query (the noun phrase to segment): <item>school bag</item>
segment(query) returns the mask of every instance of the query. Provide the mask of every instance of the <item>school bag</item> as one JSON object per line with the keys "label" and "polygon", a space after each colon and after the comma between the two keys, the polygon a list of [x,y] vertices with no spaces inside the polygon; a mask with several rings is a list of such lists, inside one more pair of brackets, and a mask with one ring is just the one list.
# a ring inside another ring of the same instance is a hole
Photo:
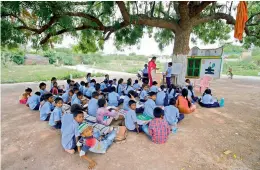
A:
{"label": "school bag", "polygon": [[120,142],[126,140],[127,134],[127,128],[124,126],[118,126],[117,134],[114,140],[116,142]]}

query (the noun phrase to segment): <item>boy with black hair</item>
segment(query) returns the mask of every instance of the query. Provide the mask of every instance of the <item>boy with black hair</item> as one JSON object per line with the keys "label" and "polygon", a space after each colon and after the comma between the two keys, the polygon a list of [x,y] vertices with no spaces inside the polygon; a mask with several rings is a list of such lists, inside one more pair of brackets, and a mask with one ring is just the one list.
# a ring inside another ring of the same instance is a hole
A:
{"label": "boy with black hair", "polygon": [[160,85],[161,91],[157,93],[156,98],[156,105],[159,106],[164,106],[168,104],[168,96],[166,100],[167,100],[167,104],[165,101],[166,96],[166,92],[164,91],[165,89],[165,85],[161,85],[161,87]]}
{"label": "boy with black hair", "polygon": [[40,109],[40,120],[45,121],[49,121],[50,116],[51,112],[54,108],[53,104],[52,106],[53,100],[53,95],[49,93],[50,94],[45,94],[44,97],[45,102]]}
{"label": "boy with black hair", "polygon": [[171,84],[171,80],[172,68],[172,62],[169,62],[168,65],[168,67],[165,74],[166,76],[166,83],[168,88],[169,88]]}
{"label": "boy with black hair", "polygon": [[134,84],[133,85],[133,89],[137,91],[138,91],[142,88],[141,87],[138,82],[138,80],[135,80]]}
{"label": "boy with black hair", "polygon": [[80,134],[78,130],[79,124],[81,124],[83,122],[84,118],[84,114],[82,110],[81,111],[81,106],[77,105],[79,104],[75,104],[71,106],[71,110],[72,114],[65,114],[62,116],[61,123],[62,123],[61,128],[61,136],[62,134],[61,142],[63,147],[65,151],[71,154],[73,154],[75,153],[76,145],[79,139]]}
{"label": "boy with black hair", "polygon": [[85,86],[85,83],[86,82],[82,81],[81,80],[79,90],[82,94]]}
{"label": "boy with black hair", "polygon": [[39,84],[39,85],[41,96],[45,94],[49,93],[46,89],[46,84],[43,82]]}
{"label": "boy with black hair", "polygon": [[126,96],[125,96],[123,104],[123,109],[126,111],[130,110],[129,109],[129,102],[130,100],[134,100],[135,102],[135,96],[134,98],[135,92],[132,90],[130,90]]}
{"label": "boy with black hair", "polygon": [[74,93],[74,91],[72,90],[68,90],[70,91],[67,91],[63,94],[61,98],[62,98],[63,102],[66,104],[70,102],[72,97]]}
{"label": "boy with black hair", "polygon": [[65,87],[65,90],[66,92],[70,90],[70,88],[71,80],[69,79],[68,78],[67,83]]}
{"label": "boy with black hair", "polygon": [[149,92],[149,97],[147,101],[145,102],[144,107],[144,115],[150,117],[150,118],[154,118],[153,112],[156,107],[157,107],[155,103],[156,97],[156,93],[154,92]]}
{"label": "boy with black hair", "polygon": [[95,84],[96,86],[96,81],[93,79],[92,79],[89,87],[85,95],[86,95],[88,99],[91,99],[92,94],[95,90],[96,92]]}
{"label": "boy with black hair", "polygon": [[83,94],[85,97],[88,90],[89,86],[89,84],[90,83],[86,82],[83,89]]}
{"label": "boy with black hair", "polygon": [[159,91],[157,85],[158,84],[155,80],[154,82],[153,80],[152,85],[150,89],[150,92],[154,92],[157,93]]}
{"label": "boy with black hair", "polygon": [[91,116],[97,117],[96,116],[98,108],[98,102],[99,94],[97,92],[93,92],[92,95],[92,97],[88,104],[88,114]]}
{"label": "boy with black hair", "polygon": [[111,92],[108,94],[108,104],[109,106],[113,106],[118,107],[119,101],[119,97],[120,97],[118,93],[114,92],[116,91],[116,89],[113,85],[111,88]]}
{"label": "boy with black hair", "polygon": [[149,86],[148,84],[143,84],[141,93],[140,94],[140,102],[144,102],[143,103],[147,101],[148,97],[147,99],[148,94]]}
{"label": "boy with black hair", "polygon": [[129,103],[129,109],[125,116],[125,125],[128,130],[131,131],[138,132],[136,133],[142,132],[142,126],[139,126],[137,123],[136,108],[136,102],[134,100],[130,100]]}
{"label": "boy with black hair", "polygon": [[169,105],[170,106],[166,106],[164,109],[164,115],[165,115],[164,117],[166,121],[167,121],[170,126],[175,124],[175,122],[180,122],[183,118],[184,120],[184,114],[180,114],[179,111],[179,109],[175,107],[176,103],[176,101],[173,97],[171,100],[170,98]]}
{"label": "boy with black hair", "polygon": [[158,144],[162,144],[166,142],[170,133],[170,127],[167,122],[164,118],[164,114],[162,109],[160,107],[156,107],[153,112],[154,118],[154,119],[149,122],[149,128],[147,125],[143,125],[142,130],[150,137],[153,142]]}
{"label": "boy with black hair", "polygon": [[71,102],[72,106],[74,104],[80,104],[81,105],[82,104],[83,94],[79,91],[78,90],[77,97]]}
{"label": "boy with black hair", "polygon": [[40,102],[40,97],[41,93],[39,92],[35,92],[35,94],[28,98],[26,105],[32,110],[39,110]]}
{"label": "boy with black hair", "polygon": [[104,81],[100,83],[100,88],[102,92],[107,92],[107,88],[108,82],[109,81],[105,80]]}
{"label": "boy with black hair", "polygon": [[77,94],[79,91],[80,90],[76,87],[73,88],[74,93],[71,99],[71,104],[74,100],[75,99],[77,98]]}
{"label": "boy with black hair", "polygon": [[60,129],[61,128],[61,124],[62,110],[63,101],[61,97],[60,99],[59,97],[55,99],[55,107],[53,111],[51,113],[49,121],[49,125],[57,129]]}

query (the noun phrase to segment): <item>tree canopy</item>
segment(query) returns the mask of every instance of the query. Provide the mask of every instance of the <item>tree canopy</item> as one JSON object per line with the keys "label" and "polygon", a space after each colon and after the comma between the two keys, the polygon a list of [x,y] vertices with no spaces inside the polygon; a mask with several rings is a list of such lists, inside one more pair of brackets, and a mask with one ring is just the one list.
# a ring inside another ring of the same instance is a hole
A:
{"label": "tree canopy", "polygon": [[[117,48],[121,48],[124,44],[133,45],[138,44],[145,33],[147,33],[155,39],[161,49],[175,40],[173,53],[187,53],[189,50],[189,44],[191,32],[206,43],[213,43],[219,40],[227,40],[235,24],[235,20],[231,12],[237,9],[233,2],[219,3],[215,1],[168,1],[152,1],[148,2],[136,1],[86,1],[82,2],[62,1],[11,1],[9,2],[1,2],[1,38],[2,46],[14,46],[18,44],[23,44],[29,41],[33,42],[34,47],[50,45],[53,43],[61,42],[63,35],[68,34],[79,38],[79,42],[74,49],[85,53],[94,52],[103,48],[104,42],[109,39],[112,34],[114,34],[115,44]],[[260,2],[252,2],[248,2],[249,19],[246,24],[244,41],[244,46],[248,48],[253,44],[260,47]]]}

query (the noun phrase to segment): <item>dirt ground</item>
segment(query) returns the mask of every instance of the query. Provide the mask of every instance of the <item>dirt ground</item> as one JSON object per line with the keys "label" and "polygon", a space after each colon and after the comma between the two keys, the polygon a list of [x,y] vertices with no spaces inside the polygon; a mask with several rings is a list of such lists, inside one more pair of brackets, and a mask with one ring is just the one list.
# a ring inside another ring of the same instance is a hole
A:
{"label": "dirt ground", "polygon": [[[239,169],[243,170],[247,169],[260,170],[260,107],[259,103],[260,93],[260,80],[242,79],[229,80],[224,78],[214,81],[211,86],[215,96],[225,98],[225,107],[214,109],[207,109],[199,107],[196,112],[186,116],[179,126],[179,131],[175,135],[171,134],[166,144],[159,145],[155,144],[148,140],[144,134],[129,133],[126,143],[117,144],[113,144],[105,155],[88,153],[98,164],[95,169],[102,170],[143,170],[147,169],[152,170],[158,169],[162,170],[216,170],[220,169],[227,170]],[[50,170],[59,169],[75,169],[80,170],[87,169],[87,162],[79,158],[78,154],[70,155],[63,151],[60,140],[60,132],[57,130],[52,130],[47,123],[39,121],[39,112],[31,111],[23,105],[18,104],[18,98],[25,88],[29,86],[36,90],[39,83],[22,83],[24,84],[2,85],[2,108],[1,127],[2,169],[8,170],[25,169],[35,169],[39,170],[46,169]],[[226,156],[223,152],[227,150],[233,151]]]}

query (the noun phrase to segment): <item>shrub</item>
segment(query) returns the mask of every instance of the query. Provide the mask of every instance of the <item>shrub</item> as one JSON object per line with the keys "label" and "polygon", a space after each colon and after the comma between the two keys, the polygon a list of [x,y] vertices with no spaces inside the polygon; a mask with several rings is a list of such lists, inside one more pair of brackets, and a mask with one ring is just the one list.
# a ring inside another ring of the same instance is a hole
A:
{"label": "shrub", "polygon": [[45,52],[44,53],[44,57],[45,57],[49,59],[49,63],[52,64],[54,64],[56,62],[57,58],[56,53],[55,55],[55,51],[49,50]]}
{"label": "shrub", "polygon": [[15,54],[11,56],[11,60],[15,63],[19,65],[20,65],[24,64],[25,58],[24,60],[24,56],[17,54]]}

